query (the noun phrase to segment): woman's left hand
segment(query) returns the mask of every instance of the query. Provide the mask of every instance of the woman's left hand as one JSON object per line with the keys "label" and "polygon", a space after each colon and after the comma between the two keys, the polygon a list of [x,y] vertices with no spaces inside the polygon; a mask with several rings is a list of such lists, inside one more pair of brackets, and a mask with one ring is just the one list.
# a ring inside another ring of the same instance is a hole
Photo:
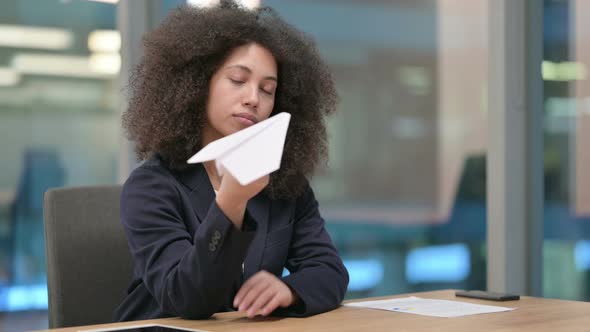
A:
{"label": "woman's left hand", "polygon": [[297,298],[296,294],[283,282],[273,274],[263,270],[256,273],[244,283],[236,295],[233,304],[239,311],[247,312],[247,317],[252,318],[258,314],[266,316],[279,307],[287,307],[293,304]]}

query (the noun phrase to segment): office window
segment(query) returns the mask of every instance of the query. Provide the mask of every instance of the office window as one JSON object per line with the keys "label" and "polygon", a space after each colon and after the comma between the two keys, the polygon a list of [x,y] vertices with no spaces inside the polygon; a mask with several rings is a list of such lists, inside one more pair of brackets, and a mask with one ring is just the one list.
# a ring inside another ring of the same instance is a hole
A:
{"label": "office window", "polygon": [[315,37],[320,51],[330,64],[341,100],[338,113],[329,120],[330,160],[328,168],[314,178],[313,185],[330,232],[349,270],[351,277],[348,298],[443,288],[485,288],[486,274],[485,243],[486,215],[485,163],[487,140],[487,1],[353,1],[272,1],[263,2],[272,6],[288,21]]}
{"label": "office window", "polygon": [[588,23],[590,16],[590,3],[583,0],[553,1],[545,0],[544,5],[544,60],[542,66],[544,85],[544,118],[545,127],[544,168],[545,198],[544,215],[543,290],[544,296],[577,300],[590,300],[590,94],[590,27]]}
{"label": "office window", "polygon": [[0,311],[15,311],[47,308],[45,250],[43,224],[43,192],[52,187],[116,183],[117,168],[120,137],[118,105],[119,88],[117,84],[120,62],[120,38],[115,26],[115,5],[88,1],[28,0],[0,2],[0,154],[2,158],[0,177]]}

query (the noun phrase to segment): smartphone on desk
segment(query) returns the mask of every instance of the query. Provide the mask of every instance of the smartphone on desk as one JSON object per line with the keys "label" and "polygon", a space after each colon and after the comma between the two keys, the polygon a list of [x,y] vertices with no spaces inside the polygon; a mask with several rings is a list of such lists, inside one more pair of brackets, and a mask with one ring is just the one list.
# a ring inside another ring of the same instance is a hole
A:
{"label": "smartphone on desk", "polygon": [[504,301],[519,300],[521,296],[514,294],[503,293],[497,292],[493,292],[477,290],[471,290],[467,291],[456,291],[455,295],[459,297],[463,297],[479,299],[487,300],[500,301]]}

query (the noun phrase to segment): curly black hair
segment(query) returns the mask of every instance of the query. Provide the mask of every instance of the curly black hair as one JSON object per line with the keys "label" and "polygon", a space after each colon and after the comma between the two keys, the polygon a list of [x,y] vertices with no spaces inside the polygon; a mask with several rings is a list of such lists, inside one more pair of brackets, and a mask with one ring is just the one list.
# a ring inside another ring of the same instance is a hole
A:
{"label": "curly black hair", "polygon": [[146,159],[157,153],[166,161],[171,169],[180,170],[189,166],[185,161],[201,148],[201,137],[206,118],[206,107],[211,77],[236,47],[255,42],[268,49],[275,58],[278,67],[278,82],[272,115],[282,112],[291,113],[291,119],[285,143],[281,168],[272,174],[266,192],[273,198],[293,198],[301,193],[308,178],[319,164],[327,163],[327,136],[324,117],[335,111],[338,98],[328,66],[321,58],[313,40],[308,36],[287,23],[271,8],[246,9],[230,1],[221,1],[220,5],[210,8],[182,6],[172,11],[159,27],[144,36],[144,56],[131,76],[129,88],[131,93],[129,106],[122,119],[128,138],[135,141],[138,160]]}

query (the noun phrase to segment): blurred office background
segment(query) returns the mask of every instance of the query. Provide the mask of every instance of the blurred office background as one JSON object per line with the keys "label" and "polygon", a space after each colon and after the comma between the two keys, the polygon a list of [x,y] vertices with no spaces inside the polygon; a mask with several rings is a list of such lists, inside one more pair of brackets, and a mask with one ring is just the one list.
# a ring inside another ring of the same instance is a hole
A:
{"label": "blurred office background", "polygon": [[[329,230],[352,276],[347,299],[446,288],[485,289],[487,276],[486,227],[486,159],[489,139],[488,118],[490,0],[264,0],[246,1],[248,5],[271,5],[288,21],[314,37],[323,56],[329,62],[341,100],[338,113],[329,119],[330,165],[312,180]],[[134,158],[120,128],[120,116],[125,107],[125,88],[129,67],[139,60],[138,36],[157,25],[166,14],[184,0],[120,1],[54,0],[7,0],[0,2],[0,254],[0,331],[46,328],[47,302],[42,211],[43,192],[52,187],[120,183],[134,165]],[[590,301],[590,148],[590,3],[583,0],[542,0],[542,62],[538,63],[542,76],[543,158],[543,237],[542,258],[542,296]],[[188,1],[198,6],[212,1]]]}

